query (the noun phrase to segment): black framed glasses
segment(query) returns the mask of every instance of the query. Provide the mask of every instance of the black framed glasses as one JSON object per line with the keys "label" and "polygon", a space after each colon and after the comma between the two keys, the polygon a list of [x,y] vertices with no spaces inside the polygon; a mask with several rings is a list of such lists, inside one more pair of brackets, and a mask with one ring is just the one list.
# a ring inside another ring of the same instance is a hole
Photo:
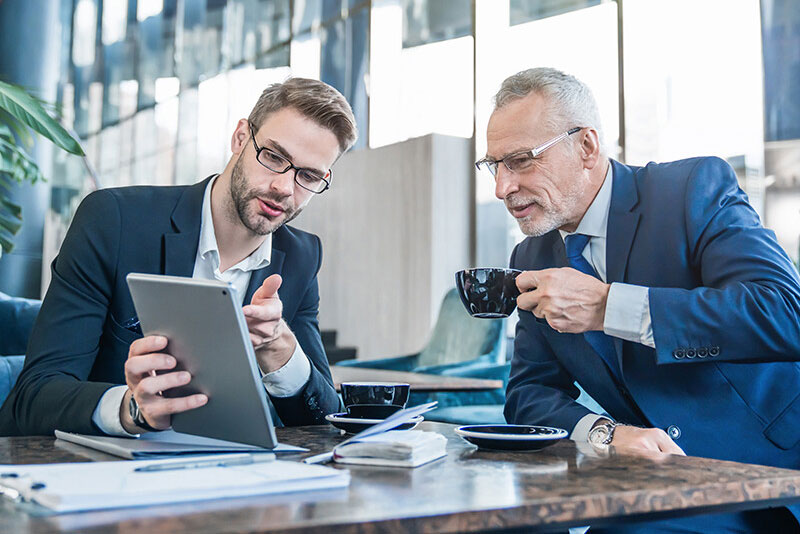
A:
{"label": "black framed glasses", "polygon": [[295,166],[289,159],[277,152],[265,147],[259,147],[256,141],[252,124],[249,125],[252,141],[256,151],[256,159],[262,166],[275,173],[279,174],[283,174],[293,169],[295,171],[294,178],[295,183],[304,189],[316,194],[320,194],[329,188],[332,173],[330,169],[323,175],[316,171]]}
{"label": "black framed glasses", "polygon": [[540,156],[543,152],[582,129],[582,127],[574,127],[536,147],[512,153],[499,160],[495,160],[488,157],[481,159],[474,164],[478,170],[485,169],[489,171],[492,175],[496,177],[499,163],[503,163],[508,170],[512,172],[519,172],[523,171],[532,165],[535,159]]}

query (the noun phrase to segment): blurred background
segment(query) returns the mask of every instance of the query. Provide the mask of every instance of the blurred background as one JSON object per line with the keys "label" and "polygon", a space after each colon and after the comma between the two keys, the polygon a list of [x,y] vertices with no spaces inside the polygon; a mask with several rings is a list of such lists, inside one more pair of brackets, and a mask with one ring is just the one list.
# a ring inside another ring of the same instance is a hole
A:
{"label": "blurred background", "polygon": [[39,140],[31,151],[48,181],[12,187],[11,198],[23,207],[24,226],[15,239],[16,249],[0,256],[0,292],[38,298],[48,288],[49,268],[80,199],[96,188],[149,184],[191,184],[222,170],[230,155],[230,136],[238,119],[246,116],[266,85],[293,75],[322,79],[342,92],[353,107],[361,135],[354,149],[334,167],[332,189],[312,202],[296,225],[321,235],[325,253],[320,280],[322,329],[338,332],[338,342],[365,359],[414,352],[426,343],[455,270],[471,266],[506,266],[513,245],[524,237],[494,193],[492,177],[476,172],[472,162],[483,156],[492,97],[505,77],[527,67],[553,66],[578,76],[592,88],[600,107],[609,155],[630,165],[712,154],[731,162],[752,204],[796,263],[800,233],[800,4],[789,0],[0,0],[0,80],[19,84],[60,109],[61,122],[79,138],[87,154],[85,161]]}

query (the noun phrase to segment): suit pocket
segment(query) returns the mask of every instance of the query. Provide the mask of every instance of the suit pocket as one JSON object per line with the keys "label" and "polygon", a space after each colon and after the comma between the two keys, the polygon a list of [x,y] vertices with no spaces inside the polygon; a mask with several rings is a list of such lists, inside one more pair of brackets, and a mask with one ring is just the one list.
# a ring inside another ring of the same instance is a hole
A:
{"label": "suit pocket", "polygon": [[137,339],[143,337],[142,335],[127,329],[117,322],[111,314],[109,314],[107,323],[109,326],[110,333],[119,341],[127,346]]}
{"label": "suit pocket", "polygon": [[770,441],[778,447],[784,450],[788,450],[794,448],[800,441],[800,393],[779,414],[766,427],[763,433]]}

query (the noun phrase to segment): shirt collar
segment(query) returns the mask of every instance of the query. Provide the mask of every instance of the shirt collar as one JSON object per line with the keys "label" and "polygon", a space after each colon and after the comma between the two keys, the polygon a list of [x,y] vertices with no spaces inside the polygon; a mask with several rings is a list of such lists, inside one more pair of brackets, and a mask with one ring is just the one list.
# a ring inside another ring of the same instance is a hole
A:
{"label": "shirt collar", "polygon": [[[607,234],[607,225],[609,210],[610,210],[613,176],[611,163],[609,163],[608,169],[602,185],[595,198],[590,205],[580,222],[574,233],[587,235],[591,237],[605,238]],[[570,232],[559,230],[562,239],[571,234]]]}
{"label": "shirt collar", "polygon": [[[208,259],[210,254],[215,264],[215,269],[219,269],[219,253],[215,233],[211,207],[211,192],[214,184],[219,175],[210,180],[205,190],[202,207],[200,235],[198,245],[198,253],[203,259]],[[246,258],[231,268],[235,268],[247,272],[263,268],[269,265],[271,260],[272,234],[270,233],[259,247]]]}

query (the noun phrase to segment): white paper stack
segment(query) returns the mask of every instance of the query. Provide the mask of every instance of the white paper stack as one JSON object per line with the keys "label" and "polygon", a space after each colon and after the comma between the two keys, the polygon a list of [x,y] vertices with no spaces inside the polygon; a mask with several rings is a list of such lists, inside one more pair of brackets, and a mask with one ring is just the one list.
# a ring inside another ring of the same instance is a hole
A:
{"label": "white paper stack", "polygon": [[[138,472],[136,468],[170,462],[171,460],[150,461],[127,461],[32,465],[0,465],[0,489],[5,497],[35,503],[58,512],[62,512],[195,501],[199,500],[238,497],[347,487],[349,483],[349,472],[322,466],[275,460],[236,466]],[[218,455],[214,458],[225,459],[225,455]]]}
{"label": "white paper stack", "polygon": [[394,430],[352,441],[334,448],[334,460],[339,463],[411,467],[416,467],[442,457],[446,455],[446,438],[440,434],[435,432],[411,430],[401,431]]}

